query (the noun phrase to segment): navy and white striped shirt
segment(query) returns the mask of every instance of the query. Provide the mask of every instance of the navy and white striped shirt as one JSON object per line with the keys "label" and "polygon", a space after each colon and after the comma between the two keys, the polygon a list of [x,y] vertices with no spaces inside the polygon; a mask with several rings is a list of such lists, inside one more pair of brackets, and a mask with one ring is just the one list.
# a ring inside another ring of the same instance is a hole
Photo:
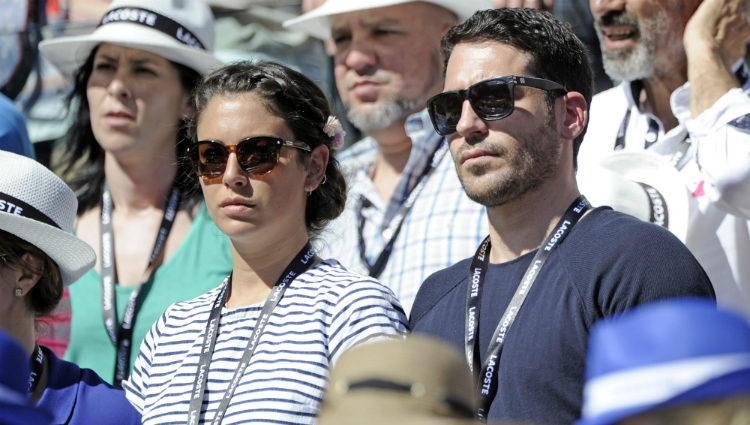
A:
{"label": "navy and white striped shirt", "polygon": [[[402,334],[408,330],[408,322],[397,300],[390,290],[376,281],[348,271],[335,260],[326,260],[297,277],[288,288],[271,316],[249,365],[232,398],[222,424],[254,423],[277,424],[309,424],[314,422],[324,391],[329,369],[343,352],[358,343],[371,338]],[[173,304],[152,328],[144,340],[132,374],[124,386],[128,398],[142,414],[144,424],[184,424],[187,420],[190,396],[195,379],[207,321],[214,301],[220,292],[220,287],[190,301]],[[210,423],[236,369],[263,306],[262,302],[249,306],[222,310],[217,341],[210,365],[200,423]]]}

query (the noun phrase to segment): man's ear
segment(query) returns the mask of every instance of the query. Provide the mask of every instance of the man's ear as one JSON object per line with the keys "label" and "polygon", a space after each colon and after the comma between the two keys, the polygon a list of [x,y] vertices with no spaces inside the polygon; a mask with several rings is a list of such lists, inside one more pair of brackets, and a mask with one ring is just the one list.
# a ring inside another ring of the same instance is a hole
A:
{"label": "man's ear", "polygon": [[13,272],[14,288],[20,288],[24,296],[30,292],[31,290],[37,283],[41,277],[44,266],[43,260],[27,252],[22,255],[21,260],[24,266],[22,267],[12,267]]}
{"label": "man's ear", "polygon": [[329,159],[330,153],[326,145],[320,145],[315,147],[310,154],[310,159],[308,169],[308,174],[305,183],[304,191],[308,192],[313,191],[319,187],[325,177],[325,173]]}
{"label": "man's ear", "polygon": [[574,91],[570,91],[561,97],[562,103],[562,107],[560,111],[558,108],[558,121],[561,134],[565,139],[572,140],[579,136],[585,129],[588,118],[588,105],[584,97],[581,93]]}

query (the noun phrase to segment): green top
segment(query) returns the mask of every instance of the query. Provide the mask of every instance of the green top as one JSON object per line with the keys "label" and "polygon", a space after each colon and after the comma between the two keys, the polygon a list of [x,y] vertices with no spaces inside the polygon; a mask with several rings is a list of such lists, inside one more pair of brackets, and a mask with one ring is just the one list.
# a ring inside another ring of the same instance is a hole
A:
{"label": "green top", "polygon": [[[183,242],[173,256],[159,267],[153,277],[151,288],[138,312],[134,326],[130,362],[130,371],[140,351],[141,342],[151,327],[171,303],[192,299],[218,286],[232,270],[232,264],[228,238],[215,226],[203,204]],[[113,382],[116,351],[103,323],[102,313],[101,276],[96,269],[92,269],[70,286],[72,310],[70,341],[64,358],[84,368],[92,369],[109,383]],[[135,286],[124,287],[116,285],[116,300],[118,319],[120,324],[129,298]],[[144,241],[144,249],[149,249],[153,241]]]}

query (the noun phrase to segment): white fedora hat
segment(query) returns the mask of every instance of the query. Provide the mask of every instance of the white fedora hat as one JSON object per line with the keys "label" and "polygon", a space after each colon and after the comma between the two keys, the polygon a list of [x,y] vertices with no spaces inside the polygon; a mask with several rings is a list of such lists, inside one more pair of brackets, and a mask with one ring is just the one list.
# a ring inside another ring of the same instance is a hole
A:
{"label": "white fedora hat", "polygon": [[[415,2],[417,0],[326,0],[321,6],[298,17],[283,22],[284,27],[309,34],[314,37],[325,40],[331,39],[330,22],[330,16],[338,14]],[[424,0],[422,1],[440,6],[454,13],[460,21],[464,21],[476,11],[493,8],[492,0]]]}
{"label": "white fedora hat", "polygon": [[595,163],[581,166],[577,175],[578,186],[581,192],[594,206],[607,205],[618,211],[632,215],[645,221],[657,224],[668,229],[685,243],[692,214],[697,210],[697,205],[676,168],[657,154],[647,151],[615,151]]}
{"label": "white fedora hat", "polygon": [[71,78],[88,57],[93,49],[101,43],[109,43],[147,51],[188,67],[202,74],[220,67],[224,64],[212,55],[214,44],[214,19],[210,8],[200,0],[114,0],[108,8],[98,26],[92,33],[80,36],[63,37],[42,41],[39,46],[43,56],[59,69],[66,77]]}
{"label": "white fedora hat", "polygon": [[75,194],[61,179],[40,163],[27,157],[0,150],[0,168],[3,172],[0,176],[0,229],[16,236],[34,245],[48,255],[59,267],[64,285],[68,285],[75,281],[92,267],[96,259],[93,249],[86,243],[71,234],[76,216],[78,203]]}

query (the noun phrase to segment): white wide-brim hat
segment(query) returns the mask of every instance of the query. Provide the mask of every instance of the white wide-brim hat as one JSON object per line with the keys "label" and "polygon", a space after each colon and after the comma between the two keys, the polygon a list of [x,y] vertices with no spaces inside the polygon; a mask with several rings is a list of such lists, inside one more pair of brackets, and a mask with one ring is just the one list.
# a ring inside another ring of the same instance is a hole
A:
{"label": "white wide-brim hat", "polygon": [[[331,38],[330,16],[350,12],[384,7],[415,2],[415,0],[326,0],[321,6],[309,12],[284,22],[283,27],[308,34],[319,39],[326,40]],[[454,13],[460,22],[464,21],[476,11],[493,8],[492,0],[424,0],[422,1],[440,6]]]}
{"label": "white wide-brim hat", "polygon": [[0,151],[0,169],[4,171],[0,176],[0,229],[16,236],[34,245],[48,255],[59,267],[64,285],[69,285],[78,279],[93,266],[96,259],[94,250],[86,243],[71,234],[75,222],[78,202],[74,193],[61,179],[43,165],[32,159],[6,151]]}
{"label": "white wide-brim hat", "polygon": [[595,163],[581,165],[577,175],[578,186],[581,193],[595,206],[607,205],[618,211],[626,213],[645,221],[657,224],[668,229],[684,243],[686,240],[691,217],[697,209],[697,204],[676,168],[659,155],[648,151],[615,151]]}
{"label": "white wide-brim hat", "polygon": [[72,78],[77,70],[82,66],[94,48],[101,43],[109,43],[147,51],[188,67],[203,75],[224,65],[212,55],[214,44],[214,19],[210,8],[200,0],[161,0],[157,1],[137,0],[115,0],[110,4],[99,25],[92,33],[86,35],[63,37],[42,41],[40,45],[40,52],[67,78]]}

